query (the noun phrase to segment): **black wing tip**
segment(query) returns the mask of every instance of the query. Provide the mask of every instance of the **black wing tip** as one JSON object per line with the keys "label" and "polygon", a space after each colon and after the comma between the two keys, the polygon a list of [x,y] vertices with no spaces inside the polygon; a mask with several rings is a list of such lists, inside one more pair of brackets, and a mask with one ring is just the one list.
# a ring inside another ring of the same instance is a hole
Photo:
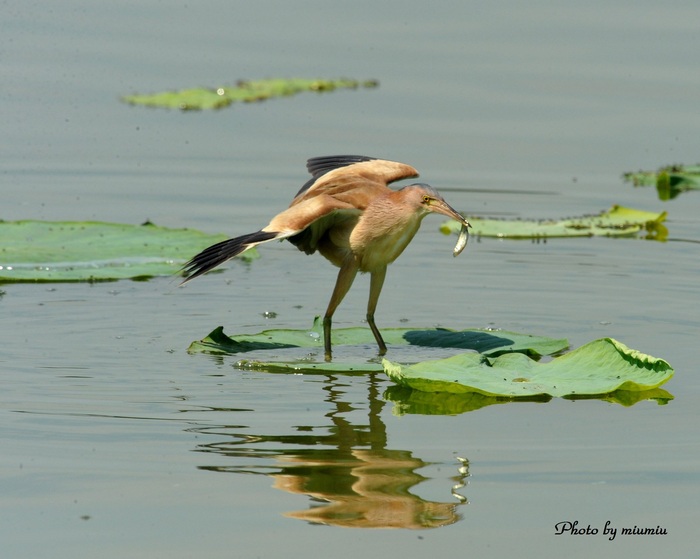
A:
{"label": "black wing tip", "polygon": [[273,232],[259,231],[254,233],[249,234],[219,242],[206,248],[191,259],[181,268],[181,273],[185,276],[181,285],[199,276],[204,274],[228,260],[240,254],[250,247],[262,242],[268,241],[274,239],[279,233]]}
{"label": "black wing tip", "polygon": [[360,155],[332,155],[328,156],[322,156],[311,158],[307,160],[307,170],[315,179],[330,171],[338,168],[348,166],[357,163],[376,160],[376,157],[372,157]]}

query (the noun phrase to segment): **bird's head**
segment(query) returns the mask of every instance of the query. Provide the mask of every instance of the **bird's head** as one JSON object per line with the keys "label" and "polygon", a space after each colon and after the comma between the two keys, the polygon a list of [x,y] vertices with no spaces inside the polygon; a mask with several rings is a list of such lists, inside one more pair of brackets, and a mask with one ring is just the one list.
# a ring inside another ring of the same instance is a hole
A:
{"label": "bird's head", "polygon": [[400,190],[405,202],[415,209],[414,210],[424,214],[431,213],[439,213],[457,221],[466,227],[470,227],[468,221],[445,201],[443,197],[430,185],[422,183],[417,183],[405,187]]}

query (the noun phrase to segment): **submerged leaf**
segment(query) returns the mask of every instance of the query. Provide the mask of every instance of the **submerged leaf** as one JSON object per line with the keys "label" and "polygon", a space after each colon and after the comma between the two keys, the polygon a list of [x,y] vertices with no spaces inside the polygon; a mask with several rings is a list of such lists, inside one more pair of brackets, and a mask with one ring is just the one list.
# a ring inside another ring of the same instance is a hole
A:
{"label": "submerged leaf", "polygon": [[462,354],[446,359],[435,361],[428,361],[407,367],[384,360],[384,368],[389,377],[399,385],[423,392],[444,392],[456,394],[468,394],[479,393],[490,397],[529,398],[545,395],[557,397],[608,394],[618,391],[642,391],[656,388],[673,377],[673,370],[667,362],[636,351],[611,338],[604,338],[589,343],[571,352],[557,357],[546,363],[538,363],[522,354],[511,353],[492,358],[477,354]]}
{"label": "submerged leaf", "polygon": [[[511,403],[515,401],[520,402],[546,403],[552,400],[552,396],[543,394],[530,397],[523,397],[493,396],[474,391],[461,393],[433,392],[425,392],[398,385],[388,387],[384,394],[385,399],[394,403],[393,414],[398,415],[416,414],[425,415],[456,415],[477,410],[492,405]],[[567,399],[589,399],[593,398],[629,407],[641,401],[654,400],[660,405],[664,405],[674,398],[671,394],[660,388],[655,388],[650,390],[636,391],[618,390],[605,395],[585,396],[568,396]]]}
{"label": "submerged leaf", "polygon": [[199,88],[157,93],[148,95],[130,95],[122,97],[123,101],[130,104],[172,109],[189,110],[219,109],[226,107],[235,102],[250,102],[266,100],[274,97],[291,96],[305,91],[320,92],[326,92],[338,89],[350,89],[377,87],[378,83],[374,80],[362,81],[346,79],[329,80],[323,79],[266,79],[254,81],[241,81],[235,86],[222,86],[215,88]]}
{"label": "submerged leaf", "polygon": [[[48,222],[28,221],[0,222],[0,282],[25,282],[96,281],[171,275],[177,272],[188,259],[207,246],[226,239],[224,235],[210,235],[191,229],[172,229],[156,226],[148,222],[142,225],[134,225],[98,222]],[[244,258],[252,259],[258,256],[256,252],[247,251]]]}
{"label": "submerged leaf", "polygon": [[[609,210],[596,215],[556,220],[511,220],[482,218],[470,216],[466,217],[472,225],[472,234],[477,236],[518,239],[537,238],[605,236],[617,237],[622,236],[634,236],[644,230],[649,238],[663,239],[668,232],[662,224],[666,217],[666,212],[657,213],[638,210],[615,205]],[[460,232],[461,224],[453,220],[445,223],[441,226],[441,231],[447,234]]]}
{"label": "submerged leaf", "polygon": [[645,186],[656,185],[659,199],[664,200],[669,200],[674,198],[683,192],[690,190],[695,190],[700,189],[700,165],[689,166],[677,165],[671,165],[661,168],[656,171],[648,171],[628,172],[623,174],[623,179],[628,182],[632,182],[633,186]]}

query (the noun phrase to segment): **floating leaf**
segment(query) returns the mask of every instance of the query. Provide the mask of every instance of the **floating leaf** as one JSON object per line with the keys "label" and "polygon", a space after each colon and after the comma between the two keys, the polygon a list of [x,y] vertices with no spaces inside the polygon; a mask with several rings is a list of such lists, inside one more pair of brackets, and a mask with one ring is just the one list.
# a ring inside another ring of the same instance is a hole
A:
{"label": "floating leaf", "polygon": [[[25,221],[6,222],[0,221],[0,282],[23,282],[92,281],[134,278],[138,279],[176,273],[189,258],[210,244],[226,239],[224,235],[208,235],[192,229],[170,229],[156,226],[148,222],[142,225],[134,225],[98,222],[59,222]],[[256,252],[246,251],[245,258],[250,259],[257,257]]]}
{"label": "floating leaf", "polygon": [[624,173],[623,177],[625,181],[632,182],[634,186],[645,186],[656,185],[659,199],[664,200],[669,200],[674,198],[682,192],[700,189],[700,165],[689,166],[677,165],[672,165],[661,168],[656,171],[641,171]]}
{"label": "floating leaf", "polygon": [[[243,334],[230,337],[223,333],[223,327],[218,327],[203,339],[192,343],[188,352],[233,355],[257,351],[265,352],[286,350],[296,348],[309,348],[315,351],[315,356],[306,356],[284,360],[272,361],[268,358],[260,360],[245,359],[237,363],[240,368],[251,368],[272,371],[334,371],[338,372],[383,371],[382,365],[378,362],[360,363],[355,359],[350,363],[335,359],[329,363],[324,361],[322,327],[321,322],[317,317],[311,330],[295,330],[287,329],[267,330],[257,334]],[[534,336],[503,331],[475,329],[458,331],[438,328],[416,329],[382,328],[382,336],[389,346],[419,346],[425,348],[448,348],[471,349],[485,355],[495,356],[509,352],[522,352],[535,357],[561,352],[569,346],[567,340]],[[333,333],[334,349],[339,350],[348,346],[375,346],[375,340],[368,327],[334,328]]]}
{"label": "floating leaf", "polygon": [[235,102],[252,102],[265,100],[275,97],[291,96],[305,91],[318,92],[327,92],[339,89],[373,88],[378,86],[378,82],[373,80],[361,81],[346,79],[329,80],[323,79],[266,79],[253,81],[240,81],[234,86],[222,86],[215,88],[200,88],[166,92],[147,95],[130,95],[122,97],[123,101],[130,104],[172,109],[189,110],[218,109],[226,107]]}
{"label": "floating leaf", "polygon": [[589,343],[575,350],[544,363],[539,363],[520,353],[510,353],[491,358],[483,355],[466,353],[438,361],[428,361],[406,367],[384,359],[384,368],[389,377],[399,385],[423,392],[440,392],[472,395],[478,393],[491,397],[530,398],[546,395],[557,397],[610,394],[616,391],[642,391],[656,388],[673,377],[673,370],[667,362],[636,351],[611,338],[604,338]]}
{"label": "floating leaf", "polygon": [[[468,220],[472,225],[472,234],[477,236],[519,239],[534,238],[609,236],[634,236],[641,231],[646,231],[648,238],[663,239],[667,234],[667,230],[662,224],[666,217],[666,212],[655,213],[614,205],[610,210],[594,215],[556,220],[517,220],[491,219],[468,216]],[[447,234],[459,232],[461,225],[452,219],[441,226],[441,231]]]}

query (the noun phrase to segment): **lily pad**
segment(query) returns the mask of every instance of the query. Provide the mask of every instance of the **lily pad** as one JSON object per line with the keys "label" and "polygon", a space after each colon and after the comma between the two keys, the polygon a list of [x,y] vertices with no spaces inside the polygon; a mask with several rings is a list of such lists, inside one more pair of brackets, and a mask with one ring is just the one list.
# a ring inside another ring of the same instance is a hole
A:
{"label": "lily pad", "polygon": [[[26,220],[10,222],[0,221],[0,236],[2,243],[0,250],[0,282],[42,282],[95,281],[125,279],[142,279],[155,276],[165,276],[177,273],[183,264],[193,255],[207,246],[226,239],[226,235],[210,235],[191,229],[172,229],[156,226],[148,222],[142,225],[134,225],[99,222],[51,222]],[[258,256],[256,252],[247,251],[244,258],[252,259]]]}
{"label": "lily pad", "polygon": [[[553,220],[513,220],[481,218],[476,216],[467,217],[472,226],[472,234],[484,237],[509,238],[514,239],[537,238],[608,236],[609,237],[630,237],[644,231],[648,238],[662,239],[667,235],[667,230],[662,224],[666,218],[666,212],[657,213],[633,209],[615,205],[608,210],[595,215]],[[458,233],[462,225],[452,220],[441,225],[441,231],[446,234]]]}
{"label": "lily pad", "polygon": [[[237,363],[240,368],[274,371],[332,371],[341,372],[376,371],[381,372],[383,368],[380,362],[359,363],[355,360],[349,364],[340,360],[325,362],[323,354],[322,324],[318,316],[310,330],[277,329],[264,331],[257,334],[241,334],[230,337],[223,332],[223,327],[218,327],[203,339],[192,343],[188,349],[189,353],[206,353],[220,355],[235,355],[258,351],[277,351],[296,348],[307,348],[315,350],[318,360],[312,360],[307,354],[302,358],[279,361],[271,361],[263,356],[258,360],[245,359]],[[495,356],[510,352],[522,352],[535,358],[556,353],[568,348],[568,340],[550,338],[497,330],[471,329],[458,331],[441,328],[409,329],[399,328],[382,328],[382,335],[388,346],[420,346],[426,348],[455,348],[472,350],[484,355]],[[348,346],[375,346],[375,340],[368,327],[334,328],[333,333],[334,347],[338,349]]]}
{"label": "lily pad", "polygon": [[374,80],[361,81],[349,79],[266,79],[253,81],[240,81],[234,86],[221,86],[213,88],[197,88],[143,95],[137,94],[122,97],[123,101],[130,104],[172,109],[189,110],[220,109],[228,106],[235,102],[250,102],[261,101],[277,97],[291,96],[305,91],[316,92],[328,92],[341,89],[373,88],[378,86],[378,82]]}
{"label": "lily pad", "polygon": [[633,186],[648,186],[653,185],[657,187],[659,199],[664,200],[669,200],[674,198],[683,192],[700,189],[700,165],[687,166],[679,165],[672,165],[663,167],[656,171],[646,171],[630,172],[623,174],[623,179],[628,182],[632,182]]}
{"label": "lily pad", "polygon": [[673,370],[667,362],[631,349],[611,338],[604,338],[589,343],[575,350],[543,363],[539,363],[520,353],[510,353],[491,358],[484,355],[465,353],[441,360],[424,362],[409,366],[404,366],[384,360],[384,368],[389,377],[398,384],[421,392],[463,394],[479,393],[490,397],[529,398],[546,395],[560,397],[609,394],[618,391],[634,392],[655,389],[673,376]]}

